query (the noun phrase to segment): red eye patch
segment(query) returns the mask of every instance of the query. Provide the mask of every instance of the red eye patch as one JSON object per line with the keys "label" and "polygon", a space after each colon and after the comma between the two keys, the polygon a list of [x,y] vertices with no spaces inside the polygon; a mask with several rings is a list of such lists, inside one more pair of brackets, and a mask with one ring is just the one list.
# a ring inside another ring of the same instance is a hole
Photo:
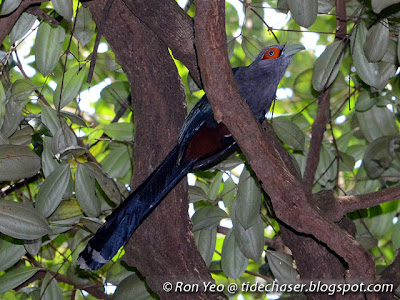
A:
{"label": "red eye patch", "polygon": [[265,52],[265,53],[262,59],[262,60],[269,59],[274,59],[279,57],[281,53],[281,49],[274,47],[270,48]]}

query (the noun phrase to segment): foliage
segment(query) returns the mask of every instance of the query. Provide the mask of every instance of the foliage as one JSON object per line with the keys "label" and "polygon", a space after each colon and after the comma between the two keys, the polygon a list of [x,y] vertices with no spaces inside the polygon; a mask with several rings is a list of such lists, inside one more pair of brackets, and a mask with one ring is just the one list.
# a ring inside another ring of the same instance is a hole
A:
{"label": "foliage", "polygon": [[[55,27],[31,14],[23,13],[1,46],[0,117],[0,175],[2,194],[0,209],[0,291],[9,298],[36,297],[57,299],[75,294],[75,298],[84,298],[83,287],[89,283],[104,285],[104,280],[118,286],[116,296],[135,294],[135,298],[152,296],[139,276],[120,261],[121,252],[104,268],[94,273],[78,270],[76,259],[91,234],[96,231],[103,219],[127,194],[132,175],[133,127],[128,80],[104,39],[101,45],[108,50],[98,54],[92,82],[86,84],[96,33],[90,11],[77,1],[54,1],[41,3],[41,9],[60,23]],[[272,125],[278,137],[292,155],[300,173],[304,174],[310,141],[311,127],[316,117],[319,92],[330,88],[329,129],[325,133],[312,192],[331,189],[338,195],[363,194],[398,185],[400,178],[399,134],[400,89],[398,72],[400,45],[398,41],[399,19],[398,1],[371,1],[371,6],[357,0],[346,1],[348,39],[334,41],[336,25],[334,0],[304,1],[270,0],[239,4],[240,14],[232,4],[226,4],[226,29],[228,37],[228,50],[233,67],[249,64],[265,45],[278,42],[311,44],[313,38],[317,44],[295,55],[278,91],[278,98],[273,109]],[[194,236],[200,252],[218,284],[227,284],[231,278],[240,282],[253,282],[260,279],[294,280],[297,274],[290,256],[272,246],[278,239],[279,227],[268,205],[268,201],[248,168],[243,166],[243,156],[236,154],[207,172],[199,171],[194,173],[195,182],[189,188],[189,195],[194,211],[192,218]],[[349,214],[357,228],[357,239],[373,256],[377,266],[388,266],[400,245],[398,201],[393,201]],[[189,110],[201,95],[185,68],[178,60],[176,64],[185,84]],[[268,28],[268,15],[278,13],[276,8],[292,15],[281,28]],[[1,13],[5,15],[15,10],[21,1],[3,1]],[[27,281],[40,270],[46,272],[42,280]],[[258,296],[253,293],[243,293],[248,300]],[[99,99],[95,99],[95,90],[100,90]],[[87,101],[86,91],[90,93],[91,101]],[[193,5],[187,13],[194,15]],[[34,45],[28,44],[35,35]]]}

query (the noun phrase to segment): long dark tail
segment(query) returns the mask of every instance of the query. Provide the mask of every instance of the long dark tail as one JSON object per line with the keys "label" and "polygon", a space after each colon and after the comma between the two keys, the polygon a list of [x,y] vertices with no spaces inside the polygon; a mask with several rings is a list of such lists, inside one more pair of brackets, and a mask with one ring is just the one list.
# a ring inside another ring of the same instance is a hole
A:
{"label": "long dark tail", "polygon": [[178,164],[179,155],[177,145],[146,180],[134,191],[126,199],[111,215],[106,218],[106,222],[99,229],[94,236],[88,243],[86,247],[79,255],[78,262],[83,269],[90,269],[94,270],[98,269],[112,258],[122,246],[124,246],[132,234],[139,225],[193,166],[194,162],[187,162],[182,164]]}

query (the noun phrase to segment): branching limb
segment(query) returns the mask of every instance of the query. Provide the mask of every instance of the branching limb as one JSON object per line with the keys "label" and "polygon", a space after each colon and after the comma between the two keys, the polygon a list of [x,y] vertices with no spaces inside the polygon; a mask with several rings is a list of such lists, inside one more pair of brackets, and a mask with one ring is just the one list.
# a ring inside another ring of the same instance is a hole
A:
{"label": "branching limb", "polygon": [[188,69],[195,82],[201,87],[202,85],[196,55],[196,50],[194,44],[194,34],[193,19],[183,10],[179,6],[176,1],[164,0],[122,0],[125,4],[134,15],[142,22],[146,24],[171,50],[174,57],[182,62]]}
{"label": "branching limb", "polygon": [[272,132],[263,130],[254,118],[248,107],[241,98],[236,85],[226,51],[226,41],[224,11],[224,1],[197,1],[195,22],[196,38],[196,45],[204,88],[213,107],[214,114],[217,121],[223,121],[233,135],[262,184],[263,188],[270,197],[277,217],[297,230],[314,236],[343,258],[349,266],[351,280],[374,282],[375,268],[372,258],[354,238],[334,223],[323,217],[310,205],[302,184],[291,172],[279,150],[273,146],[276,139]]}
{"label": "branching limb", "polygon": [[304,185],[307,192],[310,194],[314,183],[314,179],[317,168],[319,161],[323,138],[329,118],[330,95],[329,90],[327,90],[320,94],[320,98],[318,104],[318,112],[316,117],[312,126],[312,135],[308,154],[306,167],[303,180]]}

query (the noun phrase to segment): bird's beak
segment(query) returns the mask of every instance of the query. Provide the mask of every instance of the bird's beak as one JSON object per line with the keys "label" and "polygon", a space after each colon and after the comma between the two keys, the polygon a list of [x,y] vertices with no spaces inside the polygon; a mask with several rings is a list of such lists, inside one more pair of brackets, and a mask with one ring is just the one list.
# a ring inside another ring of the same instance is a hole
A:
{"label": "bird's beak", "polygon": [[300,51],[305,49],[306,48],[302,45],[296,44],[289,44],[291,45],[286,45],[284,49],[283,54],[286,56],[292,56],[296,53]]}

